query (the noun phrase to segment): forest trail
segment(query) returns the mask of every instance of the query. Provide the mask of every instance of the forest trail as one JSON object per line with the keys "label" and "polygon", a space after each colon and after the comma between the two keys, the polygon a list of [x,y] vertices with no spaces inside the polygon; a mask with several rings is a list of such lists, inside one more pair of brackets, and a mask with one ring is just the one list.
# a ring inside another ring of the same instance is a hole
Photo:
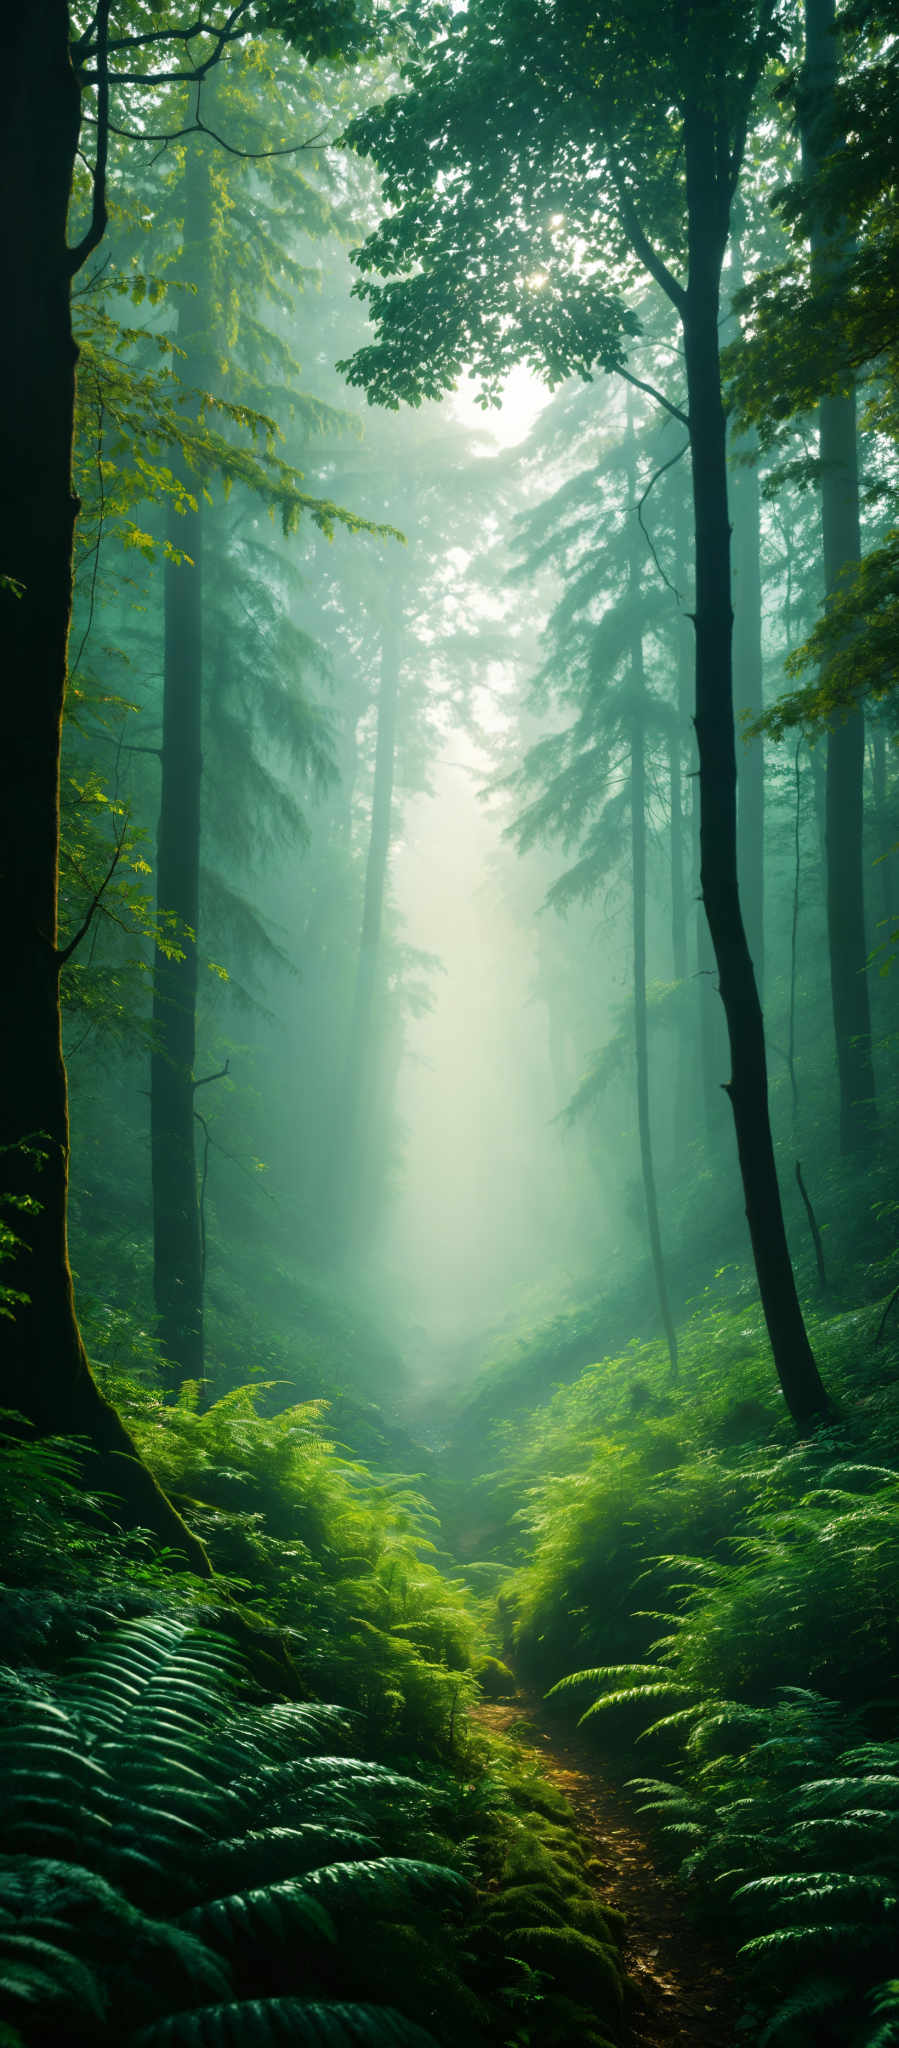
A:
{"label": "forest trail", "polygon": [[514,1702],[480,1703],[472,1710],[475,1721],[491,1734],[509,1734],[538,1760],[542,1774],[570,1800],[582,1838],[600,1864],[596,1884],[603,1899],[626,1915],[624,1959],[633,1990],[629,2019],[631,2048],[734,2048],[735,1993],[726,1960],[691,1922],[681,1886],[657,1869],[650,1837],[608,1765],[580,1731],[549,1715],[539,1695],[520,1691]]}

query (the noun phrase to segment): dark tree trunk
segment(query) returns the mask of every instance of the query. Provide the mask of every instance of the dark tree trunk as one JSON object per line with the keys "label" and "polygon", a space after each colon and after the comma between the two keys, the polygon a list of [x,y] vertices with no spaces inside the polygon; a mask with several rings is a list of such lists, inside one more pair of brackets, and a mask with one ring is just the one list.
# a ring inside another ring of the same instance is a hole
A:
{"label": "dark tree trunk", "polygon": [[[151,1062],[151,1138],[155,1300],[158,1332],[173,1386],[204,1372],[203,1268],[196,1151],[195,1080],[202,760],[203,627],[203,512],[199,478],[184,475],[184,486],[197,500],[197,509],[169,516],[169,540],[193,565],[166,562],[164,577],[165,627],[161,786],[157,844],[157,914],[176,939],[181,958],[156,952],[153,997],[154,1049]],[[192,145],[186,157],[183,249],[197,291],[180,295],[177,345],[185,351],[182,380],[206,388],[211,289],[209,262],[211,196],[206,153]]]}
{"label": "dark tree trunk", "polygon": [[685,112],[685,136],[689,241],[689,279],[682,310],[690,425],[696,544],[696,730],[699,754],[701,882],[729,1036],[732,1070],[728,1090],[733,1111],[747,1216],[761,1298],[777,1372],[791,1416],[802,1427],[826,1415],[828,1404],[804,1325],[787,1244],[769,1117],[766,1054],[761,1006],[740,905],[737,868],[736,763],[731,655],[732,624],[725,418],[722,403],[718,336],[720,276],[728,229],[729,194],[722,179],[717,125],[713,109],[693,101]]}
{"label": "dark tree trunk", "polygon": [[685,734],[688,730],[689,670],[688,624],[678,619],[678,677],[676,715],[669,745],[669,834],[671,889],[671,928],[673,973],[676,981],[686,981],[688,969],[687,921],[685,877],[687,844],[687,821],[684,804],[683,755]]}
{"label": "dark tree trunk", "polygon": [[[827,914],[832,1002],[839,1083],[841,1151],[846,1154],[865,1150],[876,1136],[876,1098],[872,1057],[864,894],[863,812],[864,766],[864,713],[858,707],[827,734],[825,816],[826,820]],[[857,564],[861,555],[855,393],[853,388],[842,394],[821,396],[818,415],[825,595],[831,600],[845,573]],[[827,127],[837,80],[837,40],[834,32],[835,0],[805,0],[806,47],[801,106],[803,158],[806,175],[813,178],[821,155],[834,146]],[[824,282],[839,259],[838,237],[820,225],[812,225],[811,246],[813,276]]]}
{"label": "dark tree trunk", "polygon": [[[755,720],[763,709],[761,541],[760,490],[753,436],[738,436],[731,441],[730,496],[733,525],[733,587],[734,609],[733,682],[736,714]],[[740,740],[738,758],[738,868],[745,927],[760,997],[764,987],[764,754],[761,736]],[[733,292],[739,292],[744,282],[740,237],[743,210],[733,244]]]}
{"label": "dark tree trunk", "polygon": [[640,622],[641,553],[637,545],[636,498],[636,466],[631,395],[628,391],[627,448],[629,478],[629,544],[627,600],[632,621],[629,652],[630,726],[630,780],[634,1021],[639,1150],[651,1261],[659,1309],[667,1344],[672,1375],[678,1372],[678,1346],[668,1293],[658,1205],[651,1127],[647,1004],[647,859],[645,750],[646,736],[646,690],[643,640]]}
{"label": "dark tree trunk", "polygon": [[1,1277],[14,1294],[0,1323],[0,1400],[42,1433],[76,1434],[89,1442],[89,1483],[121,1498],[127,1520],[147,1526],[205,1576],[209,1560],[140,1461],[133,1441],[92,1377],[77,1323],[67,1246],[68,1106],[60,1024],[57,910],[60,744],[72,586],[72,548],[78,507],[71,479],[76,354],[69,307],[71,263],[66,246],[66,220],[79,128],[79,92],[68,58],[68,10],[63,0],[32,0],[0,14],[0,176],[5,194],[3,272],[8,296],[0,329],[0,402],[3,410],[0,485],[0,574],[15,585],[0,587],[0,666],[4,687],[4,742],[0,752],[0,883],[7,985],[0,1011],[0,1190],[14,1201],[3,1212],[21,1242]]}

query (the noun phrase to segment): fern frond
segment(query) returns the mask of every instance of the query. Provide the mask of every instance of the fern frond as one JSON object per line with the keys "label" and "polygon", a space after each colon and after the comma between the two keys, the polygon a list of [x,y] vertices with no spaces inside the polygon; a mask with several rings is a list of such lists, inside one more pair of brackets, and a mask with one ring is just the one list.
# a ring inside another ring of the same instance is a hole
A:
{"label": "fern frond", "polygon": [[284,1880],[203,1903],[180,1916],[179,1926],[219,1952],[228,1953],[237,1946],[264,1938],[279,1948],[306,1937],[335,1942],[336,1932],[331,1917],[318,1901],[297,1880]]}
{"label": "fern frond", "polygon": [[307,2003],[295,1998],[243,2001],[176,2014],[157,2025],[142,2030],[128,2039],[127,2048],[437,2048],[432,2035],[391,2008],[365,2005]]}
{"label": "fern frond", "polygon": [[406,1897],[463,1902],[470,1896],[470,1887],[465,1879],[448,1867],[410,1858],[381,1856],[370,1860],[326,1865],[309,1873],[299,1882],[303,1888],[322,1894],[334,1909],[364,1901],[374,1911],[395,1909],[397,1902]]}

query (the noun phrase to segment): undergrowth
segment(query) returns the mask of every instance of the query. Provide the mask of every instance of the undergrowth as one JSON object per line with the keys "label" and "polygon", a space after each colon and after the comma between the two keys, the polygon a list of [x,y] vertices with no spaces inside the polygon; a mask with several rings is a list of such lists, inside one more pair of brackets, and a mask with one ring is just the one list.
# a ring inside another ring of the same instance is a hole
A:
{"label": "undergrowth", "polygon": [[575,1707],[633,1782],[634,1797],[656,1827],[700,1914],[730,1940],[743,1972],[745,2038],[765,2048],[886,2048],[899,2040],[895,1958],[899,1948],[899,1705],[899,1391],[894,1340],[873,1344],[883,1305],[817,1317],[814,1342],[836,1404],[833,1425],[810,1442],[796,1444],[772,1376],[759,1314],[747,1291],[724,1309],[703,1303],[683,1337],[681,1379],[672,1382],[659,1346],[635,1345],[558,1389],[524,1426],[496,1424],[493,1468],[480,1497],[492,1508],[494,1551],[512,1561],[499,1595],[507,1642],[518,1668],[550,1689],[560,1711]]}
{"label": "undergrowth", "polygon": [[[126,1406],[157,1469],[202,1524],[217,1565],[232,1573],[211,1586],[172,1574],[141,1539],[116,1529],[113,1502],[84,1496],[76,1446],[9,1434],[0,1445],[9,1519],[0,1590],[8,1662],[0,1671],[0,2039],[4,2047],[259,2048],[286,2041],[335,2048],[449,2048],[463,2038],[475,2048],[614,2048],[625,1996],[617,1923],[596,1898],[566,1805],[508,1748],[477,1735],[466,1717],[486,1639],[472,1599],[437,1571],[431,1513],[407,1482],[374,1475],[330,1445],[318,1407],[261,1417],[256,1392],[235,1393],[203,1415],[191,1391],[171,1410],[130,1388]],[[287,1649],[288,1666],[254,1654],[250,1679],[239,1648],[248,1639]]]}

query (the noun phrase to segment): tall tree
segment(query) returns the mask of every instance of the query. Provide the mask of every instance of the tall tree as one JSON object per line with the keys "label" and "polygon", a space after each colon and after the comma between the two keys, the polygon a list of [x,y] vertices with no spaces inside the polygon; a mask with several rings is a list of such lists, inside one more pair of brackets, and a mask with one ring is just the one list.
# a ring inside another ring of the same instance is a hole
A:
{"label": "tall tree", "polygon": [[[761,534],[761,499],[755,436],[736,433],[731,436],[729,489],[733,531],[734,637],[734,687],[736,711],[757,722],[763,710]],[[742,743],[738,768],[738,816],[740,889],[748,940],[760,994],[764,986],[764,753],[762,735],[756,729]],[[744,285],[743,243],[746,226],[746,208],[738,200],[731,249],[731,277],[734,295],[739,295]]]}
{"label": "tall tree", "polygon": [[[871,1144],[877,1123],[867,968],[863,847],[865,738],[863,709],[851,706],[828,733],[826,772],[826,868],[830,976],[839,1085],[841,1150],[850,1154]],[[844,388],[824,392],[817,403],[825,594],[831,602],[861,560],[855,381],[850,371],[842,380]],[[822,163],[838,142],[834,124],[838,58],[834,0],[805,0],[806,47],[799,105],[805,174],[813,185]],[[815,210],[813,200],[810,222],[813,285],[820,290],[832,287],[841,264],[845,230]]]}
{"label": "tall tree", "polygon": [[[167,1367],[177,1378],[203,1378],[203,1267],[196,1157],[195,1076],[200,870],[200,817],[203,764],[203,588],[204,512],[201,479],[183,472],[184,513],[168,512],[170,554],[164,569],[164,673],[160,762],[160,803],[156,853],[157,917],[171,923],[178,943],[155,952],[150,1102],[154,1277],[157,1330]],[[211,387],[210,331],[213,323],[212,206],[208,144],[196,137],[185,152],[183,256],[194,290],[180,294],[177,337],[190,382],[204,391]]]}
{"label": "tall tree", "polygon": [[636,454],[631,395],[629,391],[626,445],[628,496],[628,542],[627,593],[630,624],[628,659],[630,706],[630,786],[634,1020],[638,1129],[647,1230],[657,1298],[673,1375],[678,1371],[678,1345],[670,1302],[664,1258],[652,1140],[647,1005],[647,817],[646,786],[646,685],[642,607],[642,564],[637,517]]}
{"label": "tall tree", "polygon": [[792,1415],[805,1426],[825,1414],[828,1405],[801,1313],[786,1237],[771,1132],[762,1012],[741,910],[738,882],[729,517],[719,343],[721,277],[733,202],[757,86],[767,60],[783,43],[777,0],[671,0],[660,8],[635,0],[598,17],[593,6],[519,8],[512,0],[484,0],[444,24],[443,38],[408,67],[408,92],[351,125],[351,138],[380,162],[391,212],[359,252],[360,267],[387,280],[362,283],[378,332],[348,368],[372,399],[394,406],[448,389],[466,364],[479,375],[489,398],[512,365],[524,359],[554,382],[570,371],[623,368],[638,319],[624,298],[622,270],[637,260],[677,310],[684,344],[686,407],[663,398],[689,429],[695,526],[696,730],[699,756],[701,879],[731,1049],[730,1093],[754,1260],[777,1372]]}
{"label": "tall tree", "polygon": [[647,645],[665,673],[667,628],[680,624],[669,597],[657,579],[647,588],[644,536],[638,522],[637,448],[630,389],[624,437],[610,440],[608,419],[594,418],[572,441],[577,468],[546,501],[518,522],[526,553],[516,581],[531,580],[551,563],[563,585],[543,635],[547,654],[531,688],[534,699],[575,706],[575,720],[564,732],[551,731],[530,749],[512,786],[541,789],[513,829],[523,850],[537,839],[559,839],[566,850],[577,848],[578,860],[551,885],[547,901],[563,911],[576,900],[590,901],[617,873],[626,875],[633,989],[626,1026],[601,1052],[568,1106],[569,1119],[594,1102],[614,1069],[622,1037],[632,1049],[640,1171],[649,1254],[659,1312],[673,1372],[678,1370],[678,1350],[664,1259],[652,1130],[647,972],[648,846],[650,822],[649,782],[669,765],[673,734],[681,746],[677,712],[647,682]]}

